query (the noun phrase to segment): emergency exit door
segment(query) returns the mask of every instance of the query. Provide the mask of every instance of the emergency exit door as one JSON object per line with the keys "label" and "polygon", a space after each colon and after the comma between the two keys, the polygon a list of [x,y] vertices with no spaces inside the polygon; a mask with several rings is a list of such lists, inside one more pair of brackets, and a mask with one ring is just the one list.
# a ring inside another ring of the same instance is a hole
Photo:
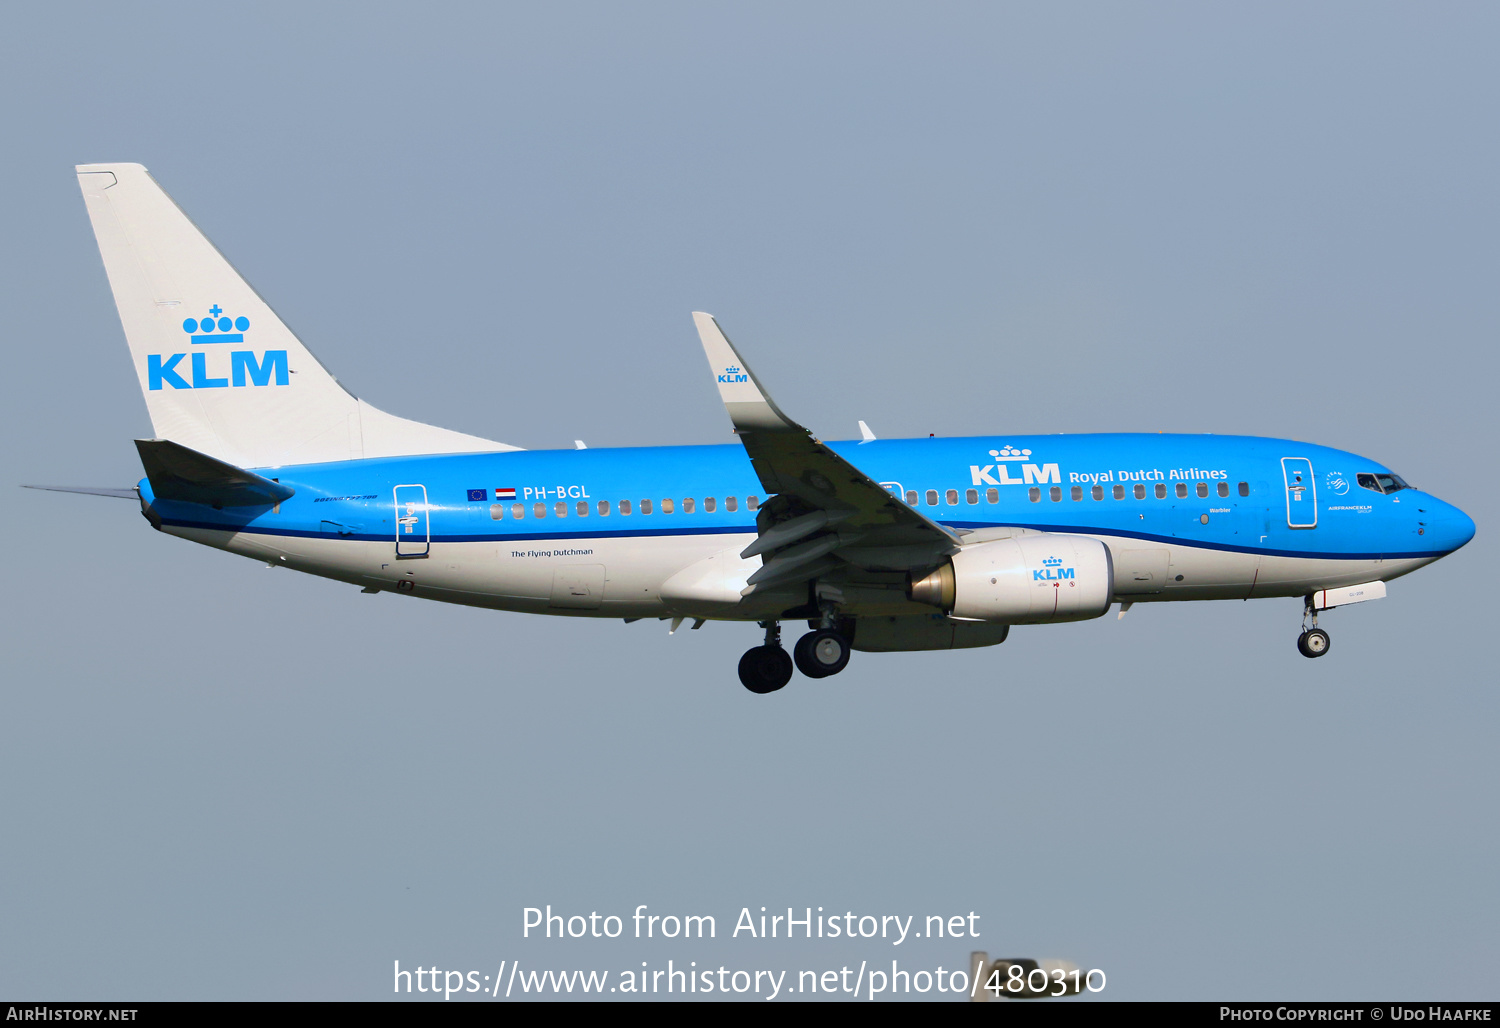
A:
{"label": "emergency exit door", "polygon": [[1317,498],[1312,466],[1309,459],[1285,457],[1281,459],[1286,491],[1287,524],[1290,529],[1311,529],[1317,526]]}
{"label": "emergency exit door", "polygon": [[396,557],[402,558],[427,557],[430,546],[430,531],[427,496],[425,486],[418,484],[394,486]]}

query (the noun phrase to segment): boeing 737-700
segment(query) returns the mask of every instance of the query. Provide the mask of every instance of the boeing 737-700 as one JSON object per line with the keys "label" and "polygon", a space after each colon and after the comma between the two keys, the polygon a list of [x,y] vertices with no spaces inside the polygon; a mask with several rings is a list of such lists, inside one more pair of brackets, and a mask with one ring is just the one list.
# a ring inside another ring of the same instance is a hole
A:
{"label": "boeing 737-700", "polygon": [[[1097,619],[1117,603],[1303,597],[1302,654],[1318,658],[1330,648],[1318,612],[1384,596],[1387,583],[1459,549],[1475,534],[1471,518],[1369,458],[1308,443],[1272,438],[1147,434],[1025,435],[889,440],[822,442],[780,409],[711,315],[692,315],[737,444],[532,451],[388,415],[346,392],[138,164],[78,166],[76,170],[156,437],[136,442],[146,476],[132,489],[87,491],[136,498],[153,528],[188,540],[380,592],[528,613],[586,617],[759,624],[765,635],[738,663],[742,684],[760,694],[783,688],[796,667],[813,679],[842,672],[853,650],[881,652],[979,647],[1002,643],[1013,626]],[[809,625],[790,656],[781,645],[780,625],[791,620]]]}

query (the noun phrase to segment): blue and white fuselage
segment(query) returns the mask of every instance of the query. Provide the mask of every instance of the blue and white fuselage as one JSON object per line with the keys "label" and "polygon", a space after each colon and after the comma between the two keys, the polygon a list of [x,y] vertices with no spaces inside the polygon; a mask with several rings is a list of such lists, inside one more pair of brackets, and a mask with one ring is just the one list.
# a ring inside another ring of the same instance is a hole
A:
{"label": "blue and white fuselage", "polygon": [[[615,617],[698,616],[760,620],[779,612],[749,601],[738,611],[696,605],[662,587],[683,569],[726,550],[736,554],[757,536],[756,509],[766,496],[742,445],[728,445],[431,455],[259,469],[297,492],[277,507],[210,509],[201,504],[153,500],[148,479],[138,486],[165,532],[364,586],[507,610]],[[1381,490],[1376,476],[1391,481],[1389,468],[1359,455],[1294,441],[1249,437],[1107,434],[834,442],[826,445],[942,526],[978,532],[1006,527],[1089,536],[1105,542],[1113,556],[1115,598],[1138,601],[1302,596],[1313,591],[1397,578],[1455,550],[1473,537],[1473,522],[1460,510],[1416,488]],[[847,614],[927,613],[897,589],[871,589],[867,604],[849,604]],[[568,568],[598,569],[602,589],[580,599],[567,592]],[[418,497],[412,520],[402,524],[407,497]],[[1006,449],[1019,451],[1014,460],[990,456]]]}

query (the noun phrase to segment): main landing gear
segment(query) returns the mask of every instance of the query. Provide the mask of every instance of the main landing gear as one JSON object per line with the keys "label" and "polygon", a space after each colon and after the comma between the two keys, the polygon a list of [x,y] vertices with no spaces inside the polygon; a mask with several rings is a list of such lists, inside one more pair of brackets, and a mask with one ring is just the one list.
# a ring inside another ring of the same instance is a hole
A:
{"label": "main landing gear", "polygon": [[[746,688],[759,695],[782,689],[791,679],[794,661],[781,646],[779,621],[761,622],[766,633],[765,643],[746,652],[739,662],[739,677]],[[851,648],[847,637],[830,627],[823,627],[807,633],[794,646],[795,665],[805,676],[816,679],[831,676],[843,670],[849,662]]]}
{"label": "main landing gear", "polygon": [[790,681],[793,670],[793,660],[781,646],[779,621],[761,622],[766,632],[764,645],[749,650],[742,656],[738,668],[740,680],[751,692],[759,694],[771,693],[782,688]]}
{"label": "main landing gear", "polygon": [[1313,604],[1311,596],[1306,599],[1303,622],[1303,630],[1297,639],[1297,648],[1302,655],[1309,658],[1320,657],[1328,652],[1331,642],[1329,634],[1317,626],[1317,610]]}
{"label": "main landing gear", "polygon": [[793,655],[796,666],[807,677],[817,679],[837,674],[847,666],[851,652],[850,644],[841,634],[831,629],[822,628],[808,633],[801,637],[794,648]]}

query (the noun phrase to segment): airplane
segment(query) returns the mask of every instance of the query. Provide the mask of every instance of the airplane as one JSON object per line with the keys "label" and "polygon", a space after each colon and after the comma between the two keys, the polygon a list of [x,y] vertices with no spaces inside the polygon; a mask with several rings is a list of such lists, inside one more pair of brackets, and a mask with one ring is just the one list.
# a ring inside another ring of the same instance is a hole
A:
{"label": "airplane", "polygon": [[[1088,620],[1141,603],[1302,596],[1301,654],[1315,659],[1329,652],[1330,636],[1316,621],[1324,610],[1385,597],[1387,583],[1455,551],[1475,535],[1473,520],[1371,458],[1286,439],[1183,434],[1003,435],[880,440],[861,422],[860,440],[824,442],[782,411],[710,314],[692,314],[737,443],[534,451],[397,417],[347,393],[139,164],[92,164],[75,168],[156,436],[136,443],[146,476],[132,489],[68,489],[136,499],[152,528],[188,540],[378,592],[526,613],[634,620],[753,622],[765,635],[739,660],[739,678],[755,694],[784,688],[796,669],[814,680],[843,672],[852,653],[956,649],[1001,644],[1013,627]],[[780,625],[797,620],[809,628],[787,654]]]}

